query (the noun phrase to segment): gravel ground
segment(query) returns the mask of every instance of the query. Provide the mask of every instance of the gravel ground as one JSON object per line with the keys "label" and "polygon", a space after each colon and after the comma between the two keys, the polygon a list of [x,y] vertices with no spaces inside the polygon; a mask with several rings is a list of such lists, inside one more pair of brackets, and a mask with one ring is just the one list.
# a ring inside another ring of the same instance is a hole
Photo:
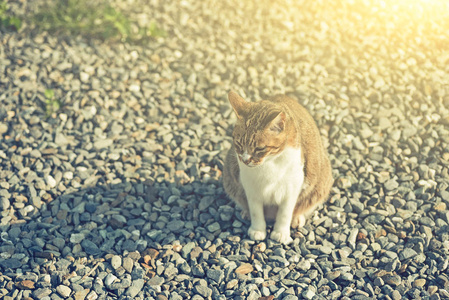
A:
{"label": "gravel ground", "polygon": [[[133,12],[142,25],[154,19],[167,31],[167,37],[155,39],[144,46],[93,41],[26,31],[0,33],[0,298],[5,299],[270,299],[449,299],[448,253],[449,245],[449,66],[449,7],[444,2],[406,1],[364,1],[214,0],[150,1],[129,0],[116,3]],[[336,181],[329,201],[319,209],[301,230],[293,233],[294,242],[287,246],[268,240],[258,243],[247,239],[248,224],[223,192],[221,177],[224,156],[231,143],[230,134],[235,118],[225,96],[230,88],[255,101],[276,93],[286,93],[301,100],[318,122],[329,152]],[[64,106],[46,119],[44,90],[52,88]],[[40,1],[11,2],[12,10],[22,15]]]}

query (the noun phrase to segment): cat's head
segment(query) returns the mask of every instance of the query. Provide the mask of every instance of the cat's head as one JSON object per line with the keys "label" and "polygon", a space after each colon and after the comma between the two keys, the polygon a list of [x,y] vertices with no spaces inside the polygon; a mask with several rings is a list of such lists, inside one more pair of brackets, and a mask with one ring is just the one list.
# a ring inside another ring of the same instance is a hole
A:
{"label": "cat's head", "polygon": [[285,148],[287,141],[287,132],[286,128],[287,118],[285,112],[283,112],[280,106],[270,101],[261,101],[254,103],[247,102],[235,92],[231,91],[227,96],[237,116],[237,121],[233,133],[233,142],[239,160],[246,165],[250,167],[255,167],[260,165],[265,161],[276,156]]}

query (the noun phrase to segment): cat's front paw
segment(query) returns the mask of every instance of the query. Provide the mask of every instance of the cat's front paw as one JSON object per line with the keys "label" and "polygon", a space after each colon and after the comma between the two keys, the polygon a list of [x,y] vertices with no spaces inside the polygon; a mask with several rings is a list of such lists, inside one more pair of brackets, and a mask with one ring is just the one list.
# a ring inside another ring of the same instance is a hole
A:
{"label": "cat's front paw", "polygon": [[273,230],[271,233],[270,238],[275,241],[284,244],[288,244],[292,242],[293,240],[290,235],[290,230],[278,231]]}
{"label": "cat's front paw", "polygon": [[305,225],[306,221],[304,215],[300,214],[292,217],[291,227],[296,229],[297,228],[301,228]]}
{"label": "cat's front paw", "polygon": [[266,232],[265,230],[261,231],[262,230],[256,230],[251,227],[250,227],[248,231],[248,233],[249,237],[253,240],[264,240],[266,237]]}

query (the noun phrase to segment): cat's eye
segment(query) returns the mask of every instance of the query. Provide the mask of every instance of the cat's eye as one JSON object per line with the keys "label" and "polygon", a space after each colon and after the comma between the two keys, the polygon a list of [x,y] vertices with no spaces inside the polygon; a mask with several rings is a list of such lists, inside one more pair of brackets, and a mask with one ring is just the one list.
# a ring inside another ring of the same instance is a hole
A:
{"label": "cat's eye", "polygon": [[264,152],[266,149],[266,147],[256,147],[255,150],[255,152]]}

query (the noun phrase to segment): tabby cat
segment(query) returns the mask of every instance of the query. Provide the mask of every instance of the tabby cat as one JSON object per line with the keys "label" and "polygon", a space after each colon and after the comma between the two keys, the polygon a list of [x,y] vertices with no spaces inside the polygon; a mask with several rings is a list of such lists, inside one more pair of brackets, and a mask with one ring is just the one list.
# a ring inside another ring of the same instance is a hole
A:
{"label": "tabby cat", "polygon": [[305,217],[313,211],[315,207],[326,200],[333,183],[331,165],[325,149],[322,143],[319,131],[313,119],[306,109],[296,101],[284,95],[275,96],[269,100],[263,100],[255,103],[247,102],[235,92],[231,91],[228,98],[237,116],[237,121],[233,133],[233,144],[226,158],[223,174],[223,181],[225,192],[243,209],[243,214],[250,217],[251,225],[248,231],[249,237],[254,240],[264,240],[267,234],[266,227],[266,219],[274,219],[275,223],[270,236],[273,240],[286,244],[293,242],[290,233],[290,227],[296,228],[305,225]]}

